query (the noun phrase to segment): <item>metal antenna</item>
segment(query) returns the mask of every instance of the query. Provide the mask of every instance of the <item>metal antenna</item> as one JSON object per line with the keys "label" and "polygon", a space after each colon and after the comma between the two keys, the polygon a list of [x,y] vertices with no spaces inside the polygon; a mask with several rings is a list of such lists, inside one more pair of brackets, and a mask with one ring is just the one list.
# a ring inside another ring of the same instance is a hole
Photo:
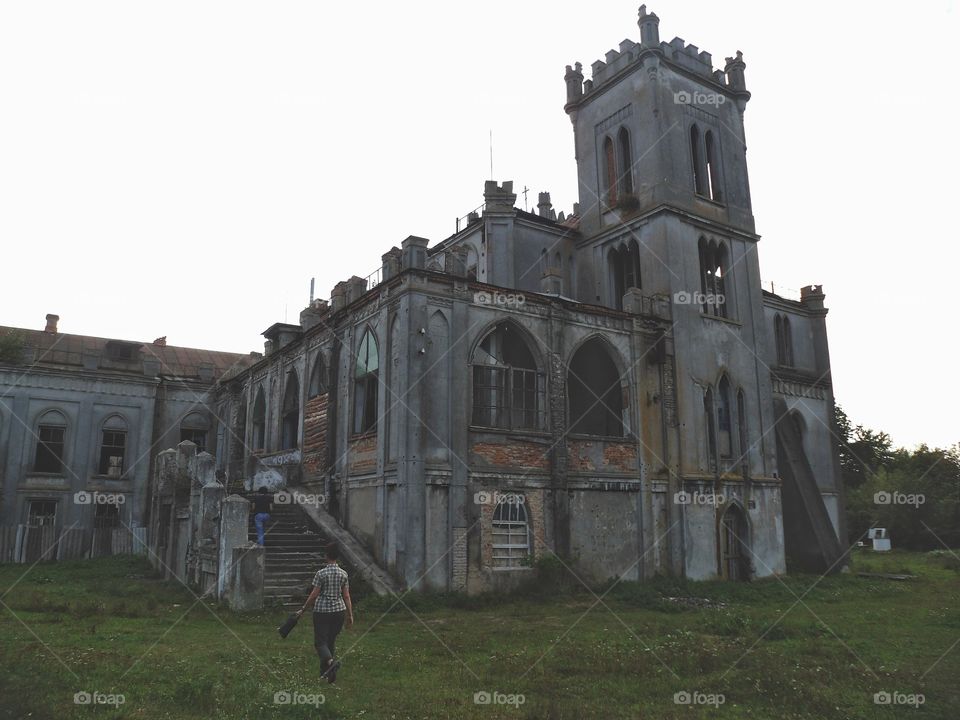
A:
{"label": "metal antenna", "polygon": [[493,166],[493,148],[492,133],[492,129],[490,129],[489,134],[490,159],[490,179],[494,181]]}

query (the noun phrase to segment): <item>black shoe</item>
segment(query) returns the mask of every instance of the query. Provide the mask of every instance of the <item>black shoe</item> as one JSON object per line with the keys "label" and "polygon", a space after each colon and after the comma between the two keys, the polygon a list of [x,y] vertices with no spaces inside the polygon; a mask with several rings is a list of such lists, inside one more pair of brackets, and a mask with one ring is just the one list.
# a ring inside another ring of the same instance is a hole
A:
{"label": "black shoe", "polygon": [[329,684],[335,683],[337,671],[341,664],[339,660],[334,660],[321,674],[321,678],[326,678]]}

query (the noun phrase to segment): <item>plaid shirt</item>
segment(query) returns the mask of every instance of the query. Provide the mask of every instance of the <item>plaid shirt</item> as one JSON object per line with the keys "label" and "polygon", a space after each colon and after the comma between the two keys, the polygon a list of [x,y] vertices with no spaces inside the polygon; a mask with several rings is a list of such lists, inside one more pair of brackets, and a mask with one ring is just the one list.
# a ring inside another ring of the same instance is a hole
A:
{"label": "plaid shirt", "polygon": [[348,587],[348,574],[336,564],[328,564],[319,570],[314,577],[313,586],[320,589],[320,593],[315,601],[314,612],[337,612],[346,610],[346,605],[342,597],[342,590]]}

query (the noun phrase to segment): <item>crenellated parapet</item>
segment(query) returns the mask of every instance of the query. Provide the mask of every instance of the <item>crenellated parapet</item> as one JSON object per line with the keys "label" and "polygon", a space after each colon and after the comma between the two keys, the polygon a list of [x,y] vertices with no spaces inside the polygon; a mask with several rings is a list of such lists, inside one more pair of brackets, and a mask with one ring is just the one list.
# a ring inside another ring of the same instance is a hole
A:
{"label": "crenellated parapet", "polygon": [[581,62],[566,66],[565,78],[567,99],[565,108],[568,112],[581,102],[621,77],[625,72],[652,56],[660,58],[727,90],[732,94],[749,97],[746,87],[744,73],[745,64],[739,50],[733,58],[727,58],[723,70],[713,68],[712,54],[691,43],[686,43],[681,37],[675,37],[669,42],[659,40],[659,19],[655,13],[648,13],[644,4],[639,10],[638,26],[641,32],[641,39],[639,43],[626,39],[621,42],[618,49],[610,49],[604,57],[593,62],[591,66],[591,78],[584,79]]}

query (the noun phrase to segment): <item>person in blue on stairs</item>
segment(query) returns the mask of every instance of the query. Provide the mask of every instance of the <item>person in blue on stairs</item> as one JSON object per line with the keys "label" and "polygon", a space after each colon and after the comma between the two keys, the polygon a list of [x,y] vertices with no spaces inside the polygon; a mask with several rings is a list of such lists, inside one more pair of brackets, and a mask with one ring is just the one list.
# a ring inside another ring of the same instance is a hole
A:
{"label": "person in blue on stairs", "polygon": [[254,519],[259,545],[264,546],[265,542],[264,536],[266,523],[270,521],[270,514],[272,507],[272,497],[266,487],[260,487],[253,499],[253,503]]}

